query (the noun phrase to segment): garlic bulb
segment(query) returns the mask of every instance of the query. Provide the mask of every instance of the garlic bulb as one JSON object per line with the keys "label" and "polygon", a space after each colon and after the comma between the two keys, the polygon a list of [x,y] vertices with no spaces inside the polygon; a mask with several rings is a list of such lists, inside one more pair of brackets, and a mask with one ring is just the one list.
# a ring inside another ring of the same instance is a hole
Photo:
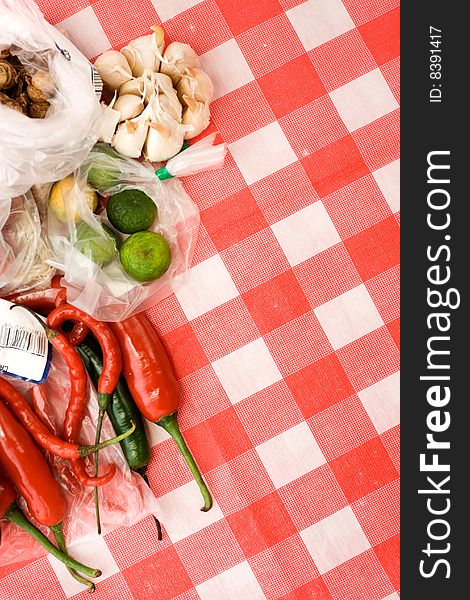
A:
{"label": "garlic bulb", "polygon": [[183,100],[186,106],[183,111],[182,122],[183,124],[192,126],[192,130],[186,132],[185,139],[192,139],[198,135],[207,128],[210,122],[210,112],[208,103],[199,102],[190,96],[184,95]]}
{"label": "garlic bulb", "polygon": [[199,58],[193,49],[187,44],[177,42],[173,42],[168,45],[163,56],[163,60],[160,67],[160,72],[169,75],[176,86],[187,68],[194,68],[199,67]]}
{"label": "garlic bulb", "polygon": [[112,140],[112,144],[118,152],[128,157],[135,158],[139,158],[146,139],[149,127],[148,120],[150,107],[147,107],[139,116],[120,124]]}
{"label": "garlic bulb", "polygon": [[209,102],[213,99],[214,91],[212,81],[208,75],[201,69],[197,68],[188,69],[188,67],[176,87],[178,95],[181,102],[184,95],[189,96],[200,102]]}
{"label": "garlic bulb", "polygon": [[133,118],[141,114],[144,109],[144,105],[142,99],[138,96],[130,94],[125,94],[119,96],[114,105],[114,110],[119,111],[120,115],[119,121],[125,121]]}
{"label": "garlic bulb", "polygon": [[164,46],[164,35],[161,27],[151,27],[154,31],[152,34],[139,37],[133,40],[126,46],[120,50],[126,59],[130,67],[134,77],[138,77],[142,75],[146,69],[157,72],[160,66],[160,56]]}
{"label": "garlic bulb", "polygon": [[120,52],[113,50],[108,50],[98,57],[93,65],[97,70],[101,78],[106,85],[113,90],[117,90],[121,86],[128,81],[132,79],[132,73],[126,58]]}

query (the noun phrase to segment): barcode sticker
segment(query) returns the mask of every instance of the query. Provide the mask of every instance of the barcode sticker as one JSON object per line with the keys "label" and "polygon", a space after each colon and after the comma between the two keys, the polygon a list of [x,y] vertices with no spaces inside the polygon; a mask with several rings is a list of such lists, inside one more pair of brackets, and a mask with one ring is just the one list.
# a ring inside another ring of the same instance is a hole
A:
{"label": "barcode sticker", "polygon": [[92,85],[93,85],[96,96],[100,99],[102,94],[103,88],[103,82],[97,70],[92,66],[91,69],[91,73]]}
{"label": "barcode sticker", "polygon": [[0,373],[38,383],[42,383],[46,379],[49,369],[51,357],[51,349],[43,325],[29,312],[21,307],[12,308],[13,304],[5,300],[0,300]]}

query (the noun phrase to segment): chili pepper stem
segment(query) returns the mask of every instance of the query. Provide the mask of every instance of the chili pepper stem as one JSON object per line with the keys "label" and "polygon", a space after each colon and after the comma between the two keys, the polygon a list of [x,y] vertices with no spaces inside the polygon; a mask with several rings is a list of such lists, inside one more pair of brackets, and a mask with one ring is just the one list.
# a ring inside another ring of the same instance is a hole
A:
{"label": "chili pepper stem", "polygon": [[93,569],[77,561],[63,552],[51,543],[49,539],[38,529],[31,523],[26,518],[14,502],[9,508],[5,514],[4,518],[15,524],[24,530],[47,550],[51,554],[68,567],[75,569],[91,577],[100,577],[102,573],[97,569]]}
{"label": "chili pepper stem", "polygon": [[[67,550],[64,539],[62,529],[62,525],[58,524],[50,527],[50,528],[54,535],[59,550],[65,554],[67,554]],[[75,570],[67,565],[67,569],[71,576],[76,580],[89,588],[88,591],[91,593],[95,591],[95,587],[94,583],[82,576]]]}
{"label": "chili pepper stem", "polygon": [[163,537],[161,524],[157,517],[154,515],[152,515],[153,519],[154,519],[157,530],[157,537],[158,541],[162,541]]}
{"label": "chili pepper stem", "polygon": [[[133,469],[135,472],[139,474],[150,489],[151,489],[151,487],[148,478],[146,474],[147,470],[146,466],[143,467],[138,469]],[[157,531],[157,537],[158,541],[162,541],[163,537],[161,524],[157,517],[154,515],[152,515],[156,525]]]}
{"label": "chili pepper stem", "polygon": [[193,476],[197,483],[203,498],[204,504],[200,511],[207,512],[212,506],[212,498],[208,488],[186,443],[181,433],[177,420],[177,411],[175,411],[169,415],[163,417],[156,422],[156,424],[162,427],[175,441]]}
{"label": "chili pepper stem", "polygon": [[136,425],[132,420],[131,426],[127,431],[120,435],[110,439],[104,441],[97,444],[91,445],[79,446],[79,456],[84,457],[94,453],[106,447],[119,442],[124,439],[131,435],[135,431]]}
{"label": "chili pepper stem", "polygon": [[[101,406],[100,398],[101,394],[98,394],[98,401],[100,405],[97,422],[95,440],[96,444],[99,444],[101,433],[104,414],[106,407],[103,409]],[[98,534],[101,534],[100,507],[99,509],[99,492],[98,487],[94,487],[94,498],[96,521],[97,530]],[[97,450],[94,454],[94,475],[96,478],[98,474],[99,458],[99,453]]]}

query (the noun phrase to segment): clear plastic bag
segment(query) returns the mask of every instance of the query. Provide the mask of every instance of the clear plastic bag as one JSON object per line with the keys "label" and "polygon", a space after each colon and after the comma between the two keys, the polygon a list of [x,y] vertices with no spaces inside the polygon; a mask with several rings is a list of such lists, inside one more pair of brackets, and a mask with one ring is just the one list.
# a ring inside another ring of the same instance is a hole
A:
{"label": "clear plastic bag", "polygon": [[[71,193],[74,202],[65,202],[67,213],[65,224],[50,209],[48,215],[48,235],[54,256],[47,262],[65,274],[61,282],[67,289],[68,301],[101,321],[119,321],[148,308],[174,291],[174,278],[188,269],[191,262],[199,224],[199,211],[185,191],[180,181],[175,178],[160,182],[151,166],[123,157],[110,156],[99,150],[99,145],[89,155],[79,172],[75,173],[75,183]],[[158,215],[149,230],[163,235],[169,243],[172,258],[170,267],[162,277],[146,283],[140,283],[132,278],[123,270],[117,250],[111,261],[105,264],[83,251],[84,246],[101,247],[109,242],[109,238],[101,225],[111,226],[104,211],[99,215],[95,214],[88,204],[84,183],[89,177],[91,168],[101,181],[100,191],[108,196],[126,190],[139,189],[151,198],[157,207]]]}
{"label": "clear plastic bag", "polygon": [[44,262],[50,255],[50,250],[44,232],[38,208],[31,192],[28,192],[7,202],[0,202],[0,296],[23,291],[34,287],[36,288],[47,287],[54,273],[54,268]]}
{"label": "clear plastic bag", "polygon": [[27,69],[42,69],[48,71],[56,87],[46,118],[31,118],[9,107],[0,104],[0,204],[29,190],[33,184],[50,182],[62,178],[79,166],[98,137],[101,115],[101,110],[95,91],[100,91],[96,75],[87,59],[61,34],[45,20],[36,5],[30,0],[0,0],[0,50],[8,49],[17,56]]}
{"label": "clear plastic bag", "polygon": [[[99,488],[102,533],[106,534],[122,526],[130,526],[150,515],[159,516],[158,502],[150,489],[141,477],[129,469],[118,443],[100,451],[100,474],[111,461],[117,466],[116,474],[110,482]],[[93,488],[81,486],[73,475],[68,462],[48,454],[48,459],[55,477],[62,489],[66,503],[66,517],[64,521],[64,532],[67,545],[71,545],[96,534],[96,525]],[[48,401],[46,406],[40,407],[42,416],[48,421],[56,434],[61,435],[64,416],[70,394],[70,382],[67,368],[59,356],[54,355],[49,376],[45,385]],[[33,559],[45,554],[45,550],[38,543],[33,543],[29,535],[13,524],[2,522],[2,542],[0,546],[0,566],[16,562]],[[96,393],[89,381],[89,400],[83,421],[80,439],[80,443],[94,443],[96,422],[98,409]],[[31,384],[10,378],[9,382],[30,399]],[[102,440],[114,436],[112,427],[106,415],[102,431]],[[19,503],[24,513],[48,536],[48,529],[37,524],[29,513],[23,500],[19,499]],[[87,470],[92,474],[92,467]]]}

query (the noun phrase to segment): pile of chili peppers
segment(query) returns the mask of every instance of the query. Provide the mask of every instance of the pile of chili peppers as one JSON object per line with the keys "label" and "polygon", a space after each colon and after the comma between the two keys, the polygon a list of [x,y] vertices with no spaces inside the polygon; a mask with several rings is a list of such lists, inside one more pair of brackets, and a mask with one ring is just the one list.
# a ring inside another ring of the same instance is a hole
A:
{"label": "pile of chili peppers", "polygon": [[[147,483],[146,469],[150,459],[150,450],[142,416],[165,429],[175,441],[201,491],[203,502],[201,510],[208,511],[212,505],[212,497],[178,426],[177,415],[180,402],[180,390],[167,355],[153,328],[141,313],[118,323],[102,323],[67,302],[66,291],[60,284],[60,278],[54,278],[49,289],[34,291],[4,298],[13,303],[11,309],[32,311],[42,323],[54,351],[59,354],[67,366],[70,379],[70,396],[63,423],[63,439],[56,436],[42,417],[40,407],[53,400],[46,398],[44,386],[35,385],[32,390],[32,406],[4,377],[0,377],[0,519],[7,519],[25,530],[51,553],[64,563],[72,576],[93,591],[96,586],[87,578],[100,577],[100,571],[86,566],[68,557],[61,525],[65,515],[65,505],[61,490],[52,473],[41,450],[69,461],[73,475],[81,485],[93,487],[94,491],[97,532],[101,533],[98,490],[112,479],[116,472],[115,464],[108,465],[106,472],[99,475],[99,450],[111,444],[119,442],[129,467],[142,476]],[[78,442],[84,412],[87,402],[87,385],[88,375],[98,392],[98,415],[95,444],[81,446]],[[16,502],[17,494],[23,498],[31,516],[38,524],[50,528],[55,540],[56,546],[24,516]],[[105,413],[109,417],[117,436],[101,442],[101,429]],[[88,473],[83,457],[93,454],[93,474]],[[156,520],[160,540],[161,536],[160,523]]]}

